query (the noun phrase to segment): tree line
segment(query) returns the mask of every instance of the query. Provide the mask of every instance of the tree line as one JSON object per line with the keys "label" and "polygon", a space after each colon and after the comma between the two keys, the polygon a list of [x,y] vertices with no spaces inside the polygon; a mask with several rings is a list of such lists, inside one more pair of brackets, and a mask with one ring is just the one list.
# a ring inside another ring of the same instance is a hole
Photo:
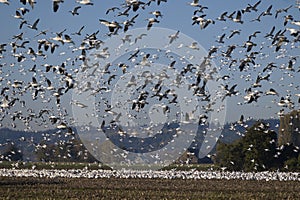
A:
{"label": "tree line", "polygon": [[[259,121],[245,131],[244,136],[229,144],[227,143],[218,142],[216,146],[216,151],[212,159],[213,163],[218,166],[227,170],[236,171],[258,171],[273,170],[296,171],[300,171],[300,156],[299,152],[300,140],[300,111],[293,111],[290,113],[280,117],[280,125],[278,134],[265,122]],[[35,149],[34,153],[38,161],[47,162],[87,162],[91,163],[97,161],[89,152],[78,137],[74,137],[72,140],[60,141],[53,143],[42,141]],[[1,153],[0,161],[20,161],[24,160],[22,151],[13,142],[6,147],[5,151]],[[187,152],[179,159],[178,163],[197,163],[196,153]],[[189,162],[180,162],[180,160],[189,160]]]}
{"label": "tree line", "polygon": [[299,136],[299,111],[294,111],[280,118],[280,128],[278,136],[274,130],[271,130],[268,124],[259,121],[251,127],[246,129],[245,136],[238,140],[230,144],[227,144],[219,142],[216,148],[216,153],[213,159],[215,164],[228,170],[235,171],[259,171],[272,170],[295,171],[300,171]]}

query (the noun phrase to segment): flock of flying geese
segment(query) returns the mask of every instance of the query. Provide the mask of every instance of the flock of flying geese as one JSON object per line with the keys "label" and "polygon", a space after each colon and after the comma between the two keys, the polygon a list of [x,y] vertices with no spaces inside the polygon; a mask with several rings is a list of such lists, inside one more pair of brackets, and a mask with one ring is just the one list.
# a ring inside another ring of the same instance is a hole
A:
{"label": "flock of flying geese", "polygon": [[[19,22],[18,26],[21,33],[12,36],[9,43],[0,43],[0,71],[5,72],[9,68],[16,68],[29,60],[32,65],[29,69],[24,68],[19,71],[21,75],[32,74],[30,83],[24,80],[10,79],[10,74],[14,73],[9,70],[8,74],[0,77],[1,92],[0,109],[0,122],[6,118],[10,118],[11,126],[16,127],[18,123],[22,123],[29,129],[30,124],[35,123],[46,128],[51,124],[60,129],[67,129],[69,133],[73,133],[71,127],[66,120],[67,111],[61,107],[61,99],[79,84],[75,82],[74,76],[87,69],[82,67],[81,71],[75,67],[88,61],[88,52],[94,49],[102,49],[96,57],[105,58],[110,56],[109,47],[103,47],[103,41],[99,39],[99,32],[85,33],[85,25],[81,26],[77,32],[71,33],[66,29],[54,33],[52,38],[48,30],[40,30],[39,26],[40,20],[39,18],[31,22],[25,16],[36,8],[36,4],[41,3],[34,0],[20,0],[21,7],[16,10],[13,17]],[[198,64],[205,66],[218,59],[222,66],[232,72],[239,71],[247,82],[254,80],[243,72],[261,70],[250,87],[245,89],[244,104],[256,103],[261,96],[276,96],[279,100],[275,100],[279,107],[293,109],[300,101],[300,93],[294,94],[292,90],[300,90],[296,82],[290,85],[291,89],[286,96],[282,96],[276,89],[271,88],[266,91],[261,90],[263,83],[273,81],[272,72],[280,70],[286,77],[293,77],[300,72],[300,68],[298,63],[299,55],[288,55],[289,50],[299,48],[300,36],[300,19],[289,14],[290,9],[300,9],[298,4],[275,10],[272,5],[265,8],[261,7],[262,1],[260,0],[252,5],[248,3],[244,9],[223,12],[217,18],[208,18],[209,8],[200,4],[198,0],[195,0],[187,4],[195,9],[191,16],[191,25],[206,29],[213,25],[217,26],[228,21],[241,25],[245,25],[245,18],[248,14],[257,13],[257,17],[249,22],[254,23],[266,23],[265,18],[272,17],[278,20],[282,20],[283,28],[279,30],[276,26],[270,25],[270,32],[264,33],[258,30],[250,34],[243,45],[230,44],[231,40],[242,34],[240,29],[232,30],[217,37],[216,46],[212,45],[203,62]],[[99,19],[100,30],[103,26],[107,27],[107,36],[111,37],[120,33],[126,33],[141,18],[141,14],[148,10],[153,17],[147,19],[146,30],[150,29],[164,19],[163,13],[158,10],[150,11],[149,9],[172,3],[166,0],[150,0],[146,2],[138,0],[125,0],[123,4],[107,9],[106,15],[115,14],[115,20]],[[151,96],[159,100],[168,99],[169,105],[164,106],[164,114],[168,114],[171,105],[177,103],[177,96],[172,90],[165,90],[161,80],[154,84],[153,91],[142,91],[136,100],[132,101],[132,110],[142,110],[147,103],[147,99]],[[212,77],[204,72],[197,72],[195,66],[189,64],[183,67],[179,75],[196,74],[195,82],[189,87],[195,96],[199,96],[204,101],[209,101],[210,97],[207,93],[206,84]],[[72,53],[80,52],[79,54],[58,65],[35,62],[41,58],[47,59],[47,55],[55,55],[59,49],[65,47],[72,48]],[[153,56],[138,49],[131,54],[126,63],[119,63],[116,67],[124,72],[139,58],[144,65],[149,65]],[[92,89],[94,94],[109,91],[118,75],[112,71],[112,62],[103,67],[102,73],[107,74],[106,85],[94,89],[86,82],[86,90]],[[216,77],[216,79],[222,79],[226,84],[219,86],[225,93],[220,97],[223,101],[230,97],[239,95],[243,92],[238,89],[238,84],[229,85],[232,75],[228,73],[222,76]],[[287,59],[287,63],[279,64],[273,60],[260,68],[258,67],[261,56],[267,59],[268,55],[264,55],[263,50],[269,44],[268,48],[281,59]],[[79,15],[83,6],[95,6],[91,0],[75,0],[79,4],[68,12],[75,17]],[[41,100],[44,106],[38,113],[33,109],[27,106],[28,92],[33,101]],[[148,34],[143,34],[135,38],[128,34],[122,39],[122,43],[131,42],[136,43]],[[59,12],[64,0],[53,0],[53,13]],[[170,45],[180,36],[180,30],[167,38]],[[36,33],[34,37],[29,40],[25,28],[30,29]],[[0,6],[10,6],[10,0],[0,0]],[[15,63],[5,63],[5,58],[9,56],[15,58]],[[71,37],[80,37],[82,42],[79,46]],[[54,103],[59,111],[58,115],[53,107],[46,105],[50,102]],[[259,45],[255,40],[260,36],[266,41]],[[198,50],[196,42],[187,47],[192,50]],[[106,100],[107,112],[114,112],[111,106]],[[132,76],[131,85],[135,85],[137,77]],[[203,123],[208,116],[201,116],[199,123]],[[177,65],[176,61],[171,61],[169,67],[171,68]],[[70,102],[81,107],[88,106],[77,102]],[[209,106],[206,113],[209,115]],[[296,103],[295,96],[299,99]],[[247,55],[242,56],[241,52]],[[142,88],[146,88],[147,83]]]}

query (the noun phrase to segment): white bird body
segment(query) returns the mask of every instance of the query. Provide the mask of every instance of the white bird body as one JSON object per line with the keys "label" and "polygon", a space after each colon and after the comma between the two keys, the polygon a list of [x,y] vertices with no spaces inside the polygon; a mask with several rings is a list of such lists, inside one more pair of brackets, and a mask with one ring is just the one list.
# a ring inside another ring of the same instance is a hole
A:
{"label": "white bird body", "polygon": [[300,26],[300,21],[291,21],[291,25],[292,24],[299,26]]}
{"label": "white bird body", "polygon": [[11,3],[7,0],[0,0],[0,4],[1,3],[8,5]]}
{"label": "white bird body", "polygon": [[77,3],[84,5],[93,5],[93,3],[89,0],[77,0]]}

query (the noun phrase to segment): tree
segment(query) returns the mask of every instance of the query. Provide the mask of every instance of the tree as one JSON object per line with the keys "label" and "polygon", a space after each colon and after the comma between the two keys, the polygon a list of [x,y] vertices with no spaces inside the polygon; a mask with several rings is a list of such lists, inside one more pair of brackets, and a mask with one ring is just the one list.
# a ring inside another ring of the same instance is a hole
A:
{"label": "tree", "polygon": [[[284,168],[288,167],[288,170],[294,170],[294,169],[296,165],[292,164],[297,159],[299,155],[298,148],[296,147],[292,144],[284,144],[286,145],[282,145],[277,148],[277,159],[278,167],[280,168]],[[289,167],[290,166],[292,167]]]}
{"label": "tree", "polygon": [[229,170],[240,170],[251,171],[255,170],[260,171],[269,169],[274,167],[274,163],[276,151],[277,135],[275,131],[269,129],[269,127],[266,123],[258,122],[251,127],[252,128],[247,129],[244,137],[238,140],[231,144],[227,144],[217,143],[217,150],[215,159],[215,163],[222,167],[225,167]]}
{"label": "tree", "polygon": [[245,155],[244,166],[244,170],[247,171],[256,170],[260,171],[272,168],[275,160],[274,155],[276,154],[277,136],[276,131],[270,130],[268,125],[261,122],[257,122],[259,123],[254,124],[251,128],[247,129],[245,136],[241,141],[243,146],[243,154]]}
{"label": "tree", "polygon": [[292,144],[296,146],[300,146],[300,110],[295,110],[290,113],[285,115],[280,118],[280,123],[278,141],[279,145]]}
{"label": "tree", "polygon": [[215,163],[219,165],[221,167],[226,167],[228,170],[233,171],[239,171],[243,169],[244,156],[242,153],[242,146],[240,141],[235,141],[235,142],[231,144],[227,144],[219,142],[217,145],[216,156],[214,159]]}

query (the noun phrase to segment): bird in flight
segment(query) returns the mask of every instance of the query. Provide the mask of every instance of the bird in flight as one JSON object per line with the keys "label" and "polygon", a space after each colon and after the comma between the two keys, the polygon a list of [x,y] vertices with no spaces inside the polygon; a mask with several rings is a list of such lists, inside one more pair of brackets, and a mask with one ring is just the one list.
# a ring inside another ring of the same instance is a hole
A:
{"label": "bird in flight", "polygon": [[41,19],[37,19],[32,25],[28,25],[28,28],[35,30],[38,30],[37,27],[38,24],[40,20]]}
{"label": "bird in flight", "polygon": [[53,0],[53,11],[56,12],[57,12],[59,8],[59,4],[64,2],[64,0]]}
{"label": "bird in flight", "polygon": [[74,10],[68,11],[74,16],[75,15],[79,15],[78,11],[81,7],[82,6],[78,6],[73,9]]}
{"label": "bird in flight", "polygon": [[123,27],[117,22],[115,21],[110,22],[106,20],[100,19],[99,20],[101,24],[103,24],[108,27],[109,31],[112,33],[116,31],[117,31]]}

